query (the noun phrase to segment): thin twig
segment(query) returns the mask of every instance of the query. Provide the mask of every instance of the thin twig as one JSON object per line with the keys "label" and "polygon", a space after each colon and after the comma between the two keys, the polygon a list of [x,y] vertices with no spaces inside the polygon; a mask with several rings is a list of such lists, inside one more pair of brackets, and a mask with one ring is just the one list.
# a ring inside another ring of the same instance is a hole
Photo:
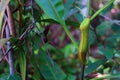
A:
{"label": "thin twig", "polygon": [[91,4],[91,0],[88,0],[88,6],[87,4],[88,11],[87,9],[88,13],[88,17],[91,16],[90,12]]}
{"label": "thin twig", "polygon": [[[9,38],[11,36],[9,35],[15,36],[15,28],[13,19],[11,10],[10,9],[10,5],[8,4],[6,9],[5,20],[7,19],[8,25],[6,25],[5,30],[6,34],[6,38]],[[14,67],[13,63],[12,52],[10,50],[8,53],[8,60],[9,64],[10,74],[13,75],[14,73]],[[11,43],[9,42],[7,42],[7,49],[8,51],[10,47],[11,49]],[[6,57],[6,56],[5,55],[5,57]]]}
{"label": "thin twig", "polygon": [[100,11],[101,12],[104,10],[114,2],[114,0],[110,0],[104,7],[100,9],[96,12],[95,13],[90,19],[91,19],[91,22],[99,13],[100,15]]}
{"label": "thin twig", "polygon": [[[14,73],[14,68],[13,63],[12,52],[10,50],[8,53],[9,64],[10,68],[9,66],[10,70],[10,74],[13,75]],[[9,26],[6,26],[6,38],[9,38],[10,37],[10,33]],[[8,51],[11,47],[11,43],[9,42],[7,42],[7,49]]]}
{"label": "thin twig", "polygon": [[[33,5],[33,1],[31,0],[31,4],[32,4],[31,8],[32,18],[32,22],[35,23],[34,14]],[[41,36],[41,40],[44,46],[45,44],[44,37],[40,35]],[[49,51],[48,50],[47,48],[46,51],[48,55],[49,58],[51,58],[50,55]],[[36,27],[39,33],[41,33],[39,29],[36,24],[34,26]],[[52,60],[50,59],[53,67],[54,67],[54,64]],[[39,35],[39,34],[38,33],[38,35]]]}
{"label": "thin twig", "polygon": [[12,47],[10,47],[5,53],[1,59],[0,62],[0,64],[5,57],[6,55],[7,57],[8,52],[12,50]]}
{"label": "thin twig", "polygon": [[[35,19],[35,23],[31,23],[27,29],[26,29],[24,33],[23,31],[23,34],[18,38],[21,40],[23,40],[28,33],[29,32],[35,27],[32,25],[36,24],[36,23],[39,19],[39,17],[36,21]],[[7,51],[4,55],[0,61],[1,62],[7,54],[12,48],[12,47],[8,50]]]}
{"label": "thin twig", "polygon": [[[31,23],[27,29],[26,29],[24,33],[23,31],[23,33],[19,38],[20,40],[24,40],[25,39],[27,34],[31,31],[33,31],[31,30],[35,27],[32,25],[37,24],[35,23],[39,20],[39,16],[38,19],[36,19],[34,23]],[[1,59],[0,62],[0,64],[2,60],[6,57],[8,53],[13,47],[12,45],[11,48],[5,52],[5,53]]]}
{"label": "thin twig", "polygon": [[80,80],[84,80],[84,75],[85,65],[82,65],[81,63],[81,75]]}
{"label": "thin twig", "polygon": [[10,31],[10,35],[15,36],[16,32],[15,31],[15,25],[13,19],[13,17],[11,11],[9,3],[6,10],[7,12],[7,17],[8,19],[7,20]]}
{"label": "thin twig", "polygon": [[[31,8],[32,18],[32,22],[35,23],[34,14],[33,5],[33,1],[31,0],[31,4],[32,4]],[[51,59],[50,54],[47,48],[46,51],[48,55],[48,57],[50,58],[53,68],[54,66],[54,64],[52,60]],[[42,43],[43,43],[44,46],[45,44],[44,37],[41,35],[40,35]],[[36,24],[34,26],[36,27],[39,33],[38,35],[41,33],[39,29]]]}
{"label": "thin twig", "polygon": [[22,14],[20,13],[22,13],[21,9],[21,5],[18,6],[20,6],[18,10],[18,14],[19,18],[18,16],[19,22],[19,28],[21,32],[22,29]]}
{"label": "thin twig", "polygon": [[[7,24],[7,19],[5,19],[4,22],[1,33],[1,38],[5,37],[4,36],[4,35],[5,28]],[[2,48],[1,48],[4,55],[5,55],[5,51],[4,45]],[[8,58],[5,56],[5,59],[8,63]]]}
{"label": "thin twig", "polygon": [[[40,34],[44,34],[41,32],[40,32],[38,27],[36,26],[37,29],[39,33],[34,32],[37,34],[37,35],[41,37],[42,44],[45,45],[44,37]],[[51,56],[47,48],[46,50],[47,54],[50,60],[51,60],[52,66],[53,67],[54,67],[54,63],[51,59]]]}

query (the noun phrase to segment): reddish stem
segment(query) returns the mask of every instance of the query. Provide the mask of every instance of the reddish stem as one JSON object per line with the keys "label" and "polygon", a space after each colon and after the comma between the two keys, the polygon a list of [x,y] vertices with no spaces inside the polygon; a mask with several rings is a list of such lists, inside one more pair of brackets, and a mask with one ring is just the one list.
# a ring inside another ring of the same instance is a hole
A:
{"label": "reddish stem", "polygon": [[[7,24],[7,19],[5,19],[2,29],[1,36],[2,39],[4,36],[5,28]],[[4,46],[0,49],[2,49],[4,56],[6,52],[6,51],[4,47]],[[5,56],[5,59],[8,63],[8,56]]]}
{"label": "reddish stem", "polygon": [[12,15],[10,7],[10,5],[8,3],[7,10],[7,14],[8,20],[8,24],[10,31],[10,35],[15,36],[16,32],[15,34],[15,27]]}

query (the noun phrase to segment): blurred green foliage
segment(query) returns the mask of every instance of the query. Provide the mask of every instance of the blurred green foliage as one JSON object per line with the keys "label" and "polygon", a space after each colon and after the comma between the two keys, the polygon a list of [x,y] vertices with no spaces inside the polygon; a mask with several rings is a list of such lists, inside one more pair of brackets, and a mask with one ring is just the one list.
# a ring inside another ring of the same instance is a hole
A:
{"label": "blurred green foliage", "polygon": [[[84,0],[67,0],[67,1],[63,3],[64,0],[34,0],[31,5],[31,0],[28,0],[26,3],[25,0],[18,0],[19,3],[15,2],[12,0],[10,2],[13,12],[20,5],[25,5],[21,7],[22,26],[24,26],[20,30],[19,21],[17,23],[18,16],[17,12],[13,13],[14,19],[16,20],[15,24],[17,29],[16,28],[17,36],[14,38],[13,36],[10,40],[14,47],[13,52],[14,63],[15,69],[15,75],[9,75],[9,65],[8,63],[4,61],[0,63],[0,80],[79,80],[80,78],[80,74],[81,70],[79,61],[77,57],[78,52],[75,45],[72,43],[66,34],[61,27],[65,26],[71,33],[74,38],[76,42],[76,44],[79,44],[80,38],[79,26],[80,22],[84,19],[85,16],[83,14],[80,10],[87,8],[87,5],[83,4]],[[119,20],[113,20],[113,18],[107,20],[103,18],[100,18],[102,19],[96,21],[90,26],[89,39],[89,51],[87,59],[88,60],[88,64],[85,69],[85,76],[84,80],[99,80],[108,79],[115,80],[113,79],[119,80],[120,78],[120,36],[119,31],[120,33],[120,27]],[[26,34],[24,40],[20,40],[19,38],[24,31],[31,25],[35,26],[32,30]],[[115,5],[111,5],[109,10],[108,8],[99,15],[107,15],[108,12],[111,16],[115,16],[109,13],[112,8],[113,10]],[[36,24],[32,24],[33,19],[36,20]],[[96,25],[97,21],[101,23]],[[0,53],[2,57],[3,56],[1,51]],[[76,6],[80,8],[80,9],[76,8]],[[93,27],[94,24],[96,27]],[[3,40],[2,38],[0,41]],[[0,42],[2,45],[3,43]],[[4,42],[6,42],[5,39]],[[92,12],[92,7],[91,10]],[[33,9],[33,14],[32,12]],[[63,24],[66,23],[65,25]]]}

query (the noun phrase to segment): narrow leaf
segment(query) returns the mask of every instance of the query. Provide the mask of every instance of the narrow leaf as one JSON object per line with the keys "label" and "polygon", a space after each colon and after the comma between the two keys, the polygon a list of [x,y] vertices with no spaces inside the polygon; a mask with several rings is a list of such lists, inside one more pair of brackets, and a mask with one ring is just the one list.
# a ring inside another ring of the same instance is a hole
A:
{"label": "narrow leaf", "polygon": [[20,68],[20,69],[22,80],[26,80],[26,55],[24,49],[21,47],[17,48],[16,47],[16,51],[18,51],[17,54],[18,52],[17,57],[18,55],[18,60]]}
{"label": "narrow leaf", "polygon": [[20,53],[20,57],[19,55],[20,59],[20,69],[22,77],[22,80],[27,80],[25,79],[26,75],[26,57],[24,53]]}
{"label": "narrow leaf", "polygon": [[45,52],[41,49],[40,50],[38,56],[37,54],[37,59],[39,60],[36,60],[40,71],[43,76],[45,79],[46,80],[64,80],[66,77],[65,73],[61,70],[61,69],[56,63],[51,60],[53,59],[49,59],[51,58],[47,56]]}
{"label": "narrow leaf", "polygon": [[85,75],[87,75],[92,72],[96,70],[100,65],[104,64],[107,60],[105,59],[101,59],[93,63],[88,64],[87,70],[86,68],[85,71]]}
{"label": "narrow leaf", "polygon": [[63,19],[64,13],[64,7],[62,1],[63,0],[35,0],[37,4],[41,7],[44,12],[53,19],[59,22],[61,20],[59,18]]}
{"label": "narrow leaf", "polygon": [[0,80],[23,80],[16,74],[12,75],[8,74],[3,74],[1,75],[0,76]]}
{"label": "narrow leaf", "polygon": [[78,47],[78,46],[76,42],[72,36],[66,25],[65,21],[63,17],[64,17],[64,7],[62,1],[63,0],[35,0],[37,4],[38,4],[40,8],[42,8],[43,11],[53,19],[57,21],[61,24],[64,29],[64,30],[67,34],[68,36],[76,47],[77,49]]}

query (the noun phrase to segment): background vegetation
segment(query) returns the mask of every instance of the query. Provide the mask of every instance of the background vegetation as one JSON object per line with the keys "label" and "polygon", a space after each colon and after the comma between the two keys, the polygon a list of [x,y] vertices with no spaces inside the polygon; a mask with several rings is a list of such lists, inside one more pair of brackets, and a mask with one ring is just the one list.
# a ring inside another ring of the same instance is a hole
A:
{"label": "background vegetation", "polygon": [[[78,59],[77,54],[78,52],[77,47],[80,42],[80,32],[79,28],[80,24],[87,15],[88,17],[88,7],[87,0],[1,0],[0,5],[0,33],[1,37],[0,44],[1,48],[0,53],[0,80],[80,80],[81,65]],[[110,80],[120,80],[120,36],[119,31],[120,33],[120,0],[115,0],[113,4],[100,13],[96,18],[92,20],[89,33],[89,53],[87,56],[87,60],[88,64],[85,68],[84,75],[84,80],[101,80],[105,79]],[[103,7],[109,0],[90,0],[91,5],[90,8],[90,15],[94,14],[97,10]]]}

